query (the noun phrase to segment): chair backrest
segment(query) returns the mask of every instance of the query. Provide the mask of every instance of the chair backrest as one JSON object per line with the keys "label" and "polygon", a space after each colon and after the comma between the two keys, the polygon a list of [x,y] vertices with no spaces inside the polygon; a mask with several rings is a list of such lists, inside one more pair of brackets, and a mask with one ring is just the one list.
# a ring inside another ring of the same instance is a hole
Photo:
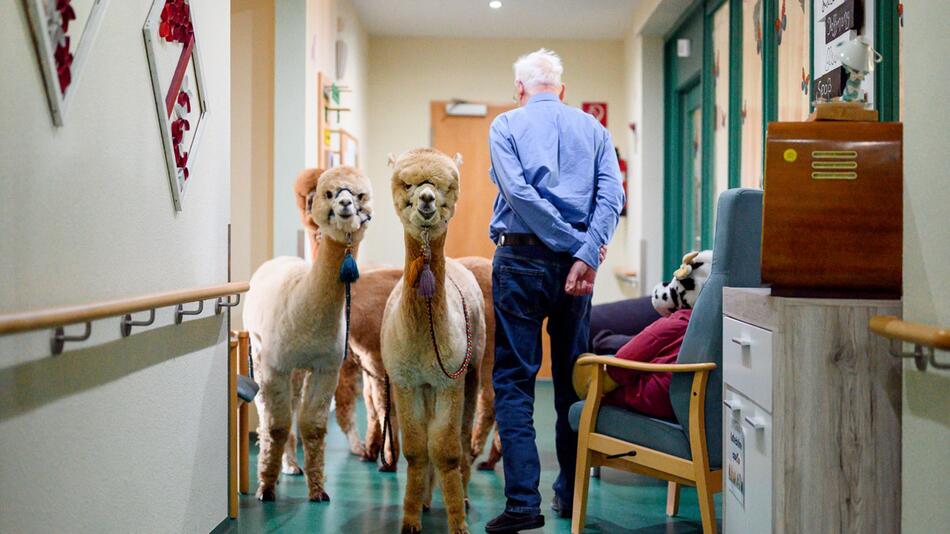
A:
{"label": "chair backrest", "polygon": [[[716,468],[722,466],[722,287],[757,287],[761,285],[760,267],[762,223],[762,191],[751,189],[729,189],[719,196],[711,274],[697,300],[677,359],[678,363],[714,362],[718,367],[710,374],[705,405],[705,427],[710,466]],[[693,375],[677,373],[673,375],[670,388],[671,402],[677,419],[688,433],[690,393]]]}

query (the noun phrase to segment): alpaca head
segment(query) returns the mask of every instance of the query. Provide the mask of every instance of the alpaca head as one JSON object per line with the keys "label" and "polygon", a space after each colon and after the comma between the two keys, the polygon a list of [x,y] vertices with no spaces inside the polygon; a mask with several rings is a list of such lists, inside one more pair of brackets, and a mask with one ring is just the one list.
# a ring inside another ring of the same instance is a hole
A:
{"label": "alpaca head", "polygon": [[458,167],[461,163],[461,156],[457,154],[454,159],[437,150],[429,148],[419,148],[407,152],[398,157],[390,155],[390,164],[393,168],[392,184],[393,202],[398,215],[407,233],[415,239],[422,240],[422,235],[427,232],[430,239],[441,236],[446,232],[449,221],[453,217],[459,192],[459,172]]}
{"label": "alpaca head", "polygon": [[372,189],[368,178],[353,167],[337,167],[327,171],[320,175],[315,188],[307,197],[307,210],[312,220],[319,227],[321,235],[341,243],[346,243],[349,236],[354,243],[361,240],[367,224],[372,215]]}

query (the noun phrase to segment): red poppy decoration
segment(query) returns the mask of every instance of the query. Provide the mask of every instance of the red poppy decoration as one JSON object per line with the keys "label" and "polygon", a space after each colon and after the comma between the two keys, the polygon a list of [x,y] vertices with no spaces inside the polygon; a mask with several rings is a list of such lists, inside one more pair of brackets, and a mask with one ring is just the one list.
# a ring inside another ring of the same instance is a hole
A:
{"label": "red poppy decoration", "polygon": [[49,33],[55,47],[54,58],[56,66],[58,80],[61,92],[65,93],[67,88],[71,83],[71,69],[74,57],[70,50],[70,39],[68,35],[69,25],[71,21],[76,19],[76,14],[69,0],[57,0],[53,12],[48,14]]}
{"label": "red poppy decoration", "polygon": [[170,42],[178,42],[184,45],[190,40],[194,32],[190,12],[190,5],[184,0],[167,0],[162,11],[159,27],[159,36]]}
{"label": "red poppy decoration", "polygon": [[190,96],[184,89],[178,93],[177,101],[178,105],[185,109],[187,113],[181,113],[180,108],[176,114],[177,118],[171,122],[170,126],[176,166],[179,170],[185,180],[187,180],[189,175],[188,164],[188,153],[183,149],[185,132],[190,130],[190,122],[186,119],[184,115],[191,112]]}

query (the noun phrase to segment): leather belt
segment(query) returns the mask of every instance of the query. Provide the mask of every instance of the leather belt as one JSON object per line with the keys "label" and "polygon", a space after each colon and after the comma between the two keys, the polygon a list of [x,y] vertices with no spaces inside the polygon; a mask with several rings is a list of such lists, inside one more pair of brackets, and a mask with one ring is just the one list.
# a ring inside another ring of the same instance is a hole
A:
{"label": "leather belt", "polygon": [[544,246],[544,244],[538,237],[533,234],[525,233],[502,233],[498,240],[497,246],[503,247],[506,246]]}

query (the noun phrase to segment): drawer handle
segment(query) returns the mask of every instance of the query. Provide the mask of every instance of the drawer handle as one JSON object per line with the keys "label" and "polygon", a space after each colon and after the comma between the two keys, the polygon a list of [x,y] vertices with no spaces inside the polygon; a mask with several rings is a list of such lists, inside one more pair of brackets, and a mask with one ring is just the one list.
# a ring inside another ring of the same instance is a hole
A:
{"label": "drawer handle", "polygon": [[731,401],[723,400],[723,404],[731,411],[734,413],[740,412],[742,407],[741,402],[737,401]]}
{"label": "drawer handle", "polygon": [[764,430],[765,424],[758,421],[747,416],[743,419],[749,426],[756,430]]}
{"label": "drawer handle", "polygon": [[752,346],[751,345],[751,341],[747,339],[741,338],[735,338],[735,337],[731,339],[731,341],[736,344],[743,348]]}

